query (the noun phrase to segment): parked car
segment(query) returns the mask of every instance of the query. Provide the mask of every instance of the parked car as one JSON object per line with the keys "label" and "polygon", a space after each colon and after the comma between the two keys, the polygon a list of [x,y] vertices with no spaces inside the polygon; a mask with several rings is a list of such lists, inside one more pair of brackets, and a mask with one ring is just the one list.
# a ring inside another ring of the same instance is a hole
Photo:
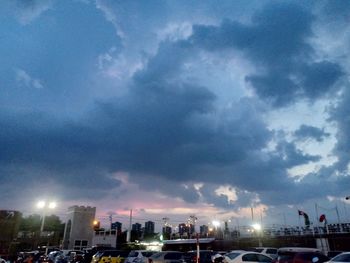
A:
{"label": "parked car", "polygon": [[329,263],[337,263],[350,262],[350,252],[344,252],[336,256],[329,260]]}
{"label": "parked car", "polygon": [[254,247],[252,250],[256,252],[261,253],[270,257],[273,259],[277,258],[277,253],[278,249],[277,248],[269,247]]}
{"label": "parked car", "polygon": [[328,251],[327,253],[327,257],[332,258],[333,258],[338,255],[345,252],[346,251]]}
{"label": "parked car", "polygon": [[124,263],[148,263],[148,258],[152,256],[153,254],[157,253],[156,251],[142,250],[134,250],[130,251],[127,258],[126,258]]}
{"label": "parked car", "polygon": [[278,255],[276,263],[321,263],[325,262],[329,260],[329,258],[323,254],[320,250],[313,248],[291,247],[284,247],[286,248],[282,248],[278,249]]}
{"label": "parked car", "polygon": [[224,251],[215,251],[211,258],[212,263],[221,263],[223,261],[224,257],[224,255],[228,252]]}
{"label": "parked car", "polygon": [[115,250],[105,250],[100,254],[98,259],[97,259],[96,263],[124,263],[125,260],[129,253],[129,251]]}
{"label": "parked car", "polygon": [[[200,250],[199,253],[199,262],[202,263],[211,263],[212,261],[212,257],[214,254],[215,253],[211,250]],[[183,254],[183,260],[187,263],[196,263],[197,261],[197,251],[189,251]]]}
{"label": "parked car", "polygon": [[243,263],[241,262],[247,263],[252,262],[256,263],[259,262],[270,263],[274,260],[272,258],[266,255],[257,252],[249,251],[242,251],[238,250],[236,251],[232,251],[226,254],[225,254],[223,262],[226,263]]}
{"label": "parked car", "polygon": [[175,251],[164,251],[153,254],[148,260],[148,263],[183,263],[183,252]]}

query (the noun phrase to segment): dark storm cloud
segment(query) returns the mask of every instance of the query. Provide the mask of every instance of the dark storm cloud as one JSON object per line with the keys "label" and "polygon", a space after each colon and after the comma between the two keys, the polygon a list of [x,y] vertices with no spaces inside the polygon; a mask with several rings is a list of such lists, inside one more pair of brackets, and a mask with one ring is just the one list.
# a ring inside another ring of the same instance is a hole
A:
{"label": "dark storm cloud", "polygon": [[350,145],[350,140],[349,136],[350,128],[350,122],[349,118],[350,114],[350,108],[349,104],[350,98],[350,93],[348,87],[346,87],[343,92],[342,96],[340,97],[340,101],[331,111],[330,121],[333,121],[337,126],[337,131],[336,136],[337,142],[333,152],[338,159],[338,161],[334,164],[334,168],[338,170],[342,173],[349,175],[348,166],[350,159],[349,155]]}
{"label": "dark storm cloud", "polygon": [[[302,187],[287,175],[287,169],[319,160],[320,156],[313,156],[300,152],[293,143],[279,141],[275,150],[267,151],[268,143],[274,138],[274,134],[263,120],[258,104],[254,99],[242,98],[226,109],[220,109],[215,106],[217,96],[206,87],[181,79],[184,64],[202,50],[213,52],[230,49],[241,51],[261,72],[246,77],[261,98],[271,100],[276,107],[286,105],[304,96],[315,99],[326,94],[342,74],[340,66],[329,61],[309,62],[314,52],[307,40],[311,34],[312,15],[298,5],[282,3],[266,7],[255,15],[249,25],[227,20],[219,26],[208,26],[198,25],[193,27],[193,34],[188,40],[162,42],[154,56],[150,57],[146,66],[134,74],[127,94],[122,97],[96,102],[91,111],[78,121],[56,119],[46,114],[1,112],[0,117],[0,163],[3,169],[0,182],[21,182],[21,172],[31,165],[38,174],[28,174],[26,178],[44,179],[49,172],[51,178],[64,187],[68,187],[77,195],[87,195],[86,191],[92,189],[102,195],[104,190],[112,190],[121,183],[110,175],[119,171],[127,172],[133,181],[141,184],[146,189],[151,191],[155,189],[171,197],[179,197],[188,202],[197,202],[201,196],[189,182],[216,183],[229,184],[251,193],[259,192],[263,201],[274,203],[296,202],[313,195],[312,190],[302,194],[301,189],[305,190],[309,185]],[[230,205],[226,196],[214,194],[214,187],[204,186],[202,190],[207,202],[226,207]],[[291,193],[281,195],[276,189],[287,189]],[[296,199],[290,199],[293,193],[299,193]],[[248,204],[248,193],[242,204]]]}
{"label": "dark storm cloud", "polygon": [[326,96],[335,83],[343,74],[341,67],[337,64],[326,60],[310,63],[315,55],[315,51],[309,42],[312,36],[312,23],[314,18],[310,11],[294,3],[275,3],[267,6],[253,16],[251,25],[245,25],[234,21],[226,20],[219,26],[194,26],[191,40],[194,44],[202,47],[210,51],[218,51],[224,49],[236,49],[247,55],[261,73],[249,75],[246,79],[252,86],[258,95],[276,106],[281,107],[295,102],[298,98],[305,97],[312,101],[318,98]]}
{"label": "dark storm cloud", "polygon": [[295,135],[297,139],[301,139],[302,140],[312,138],[310,139],[315,139],[316,141],[321,142],[326,138],[330,136],[330,133],[325,132],[324,129],[322,129],[312,126],[302,124],[298,130],[294,132],[294,136]]}

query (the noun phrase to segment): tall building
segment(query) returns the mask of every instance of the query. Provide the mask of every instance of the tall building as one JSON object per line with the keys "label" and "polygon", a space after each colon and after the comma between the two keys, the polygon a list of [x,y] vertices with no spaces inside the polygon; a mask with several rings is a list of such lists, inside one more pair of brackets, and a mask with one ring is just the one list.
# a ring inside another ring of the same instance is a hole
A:
{"label": "tall building", "polygon": [[115,222],[111,224],[111,230],[116,230],[119,235],[122,231],[122,223],[118,222]]}
{"label": "tall building", "polygon": [[166,239],[171,239],[172,229],[170,226],[166,225],[167,226],[164,226],[162,230],[163,238]]}
{"label": "tall building", "polygon": [[66,249],[82,250],[84,248],[92,246],[93,231],[93,223],[95,219],[96,209],[95,207],[86,206],[73,206],[68,208],[68,216],[65,228],[63,242],[63,248]]}
{"label": "tall building", "polygon": [[179,224],[178,229],[179,229],[179,233],[180,237],[184,237],[182,236],[188,237],[189,231],[189,226],[188,228],[187,224],[183,223],[181,224]]}
{"label": "tall building", "polygon": [[139,223],[134,223],[136,224],[132,224],[132,231],[139,232],[141,232],[142,225]]}
{"label": "tall building", "polygon": [[146,223],[145,221],[145,227],[144,232],[146,235],[149,234],[154,234],[155,224],[155,223],[151,221],[147,221]]}
{"label": "tall building", "polygon": [[200,226],[200,236],[203,237],[208,237],[209,233],[209,227],[207,225],[204,225]]}

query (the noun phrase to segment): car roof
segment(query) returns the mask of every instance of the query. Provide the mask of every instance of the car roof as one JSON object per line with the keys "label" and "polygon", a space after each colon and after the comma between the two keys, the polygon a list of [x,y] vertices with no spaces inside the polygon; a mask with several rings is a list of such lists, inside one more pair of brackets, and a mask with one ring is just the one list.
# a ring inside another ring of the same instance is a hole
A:
{"label": "car roof", "polygon": [[283,252],[322,252],[319,249],[315,248],[299,247],[283,247],[278,249],[278,253]]}

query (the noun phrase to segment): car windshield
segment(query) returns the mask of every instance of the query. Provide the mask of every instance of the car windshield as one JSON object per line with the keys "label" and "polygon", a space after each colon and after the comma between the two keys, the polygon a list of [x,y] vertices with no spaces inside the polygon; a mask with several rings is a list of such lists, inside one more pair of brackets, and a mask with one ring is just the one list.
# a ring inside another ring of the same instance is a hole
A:
{"label": "car windshield", "polygon": [[147,257],[149,257],[156,253],[157,252],[149,251],[143,251],[145,252],[141,252],[142,256]]}
{"label": "car windshield", "polygon": [[224,256],[226,256],[232,260],[233,259],[240,255],[240,253],[233,252],[235,253],[229,253]]}
{"label": "car windshield", "polygon": [[350,262],[350,254],[341,254],[337,256],[332,259],[331,258],[331,262]]}

